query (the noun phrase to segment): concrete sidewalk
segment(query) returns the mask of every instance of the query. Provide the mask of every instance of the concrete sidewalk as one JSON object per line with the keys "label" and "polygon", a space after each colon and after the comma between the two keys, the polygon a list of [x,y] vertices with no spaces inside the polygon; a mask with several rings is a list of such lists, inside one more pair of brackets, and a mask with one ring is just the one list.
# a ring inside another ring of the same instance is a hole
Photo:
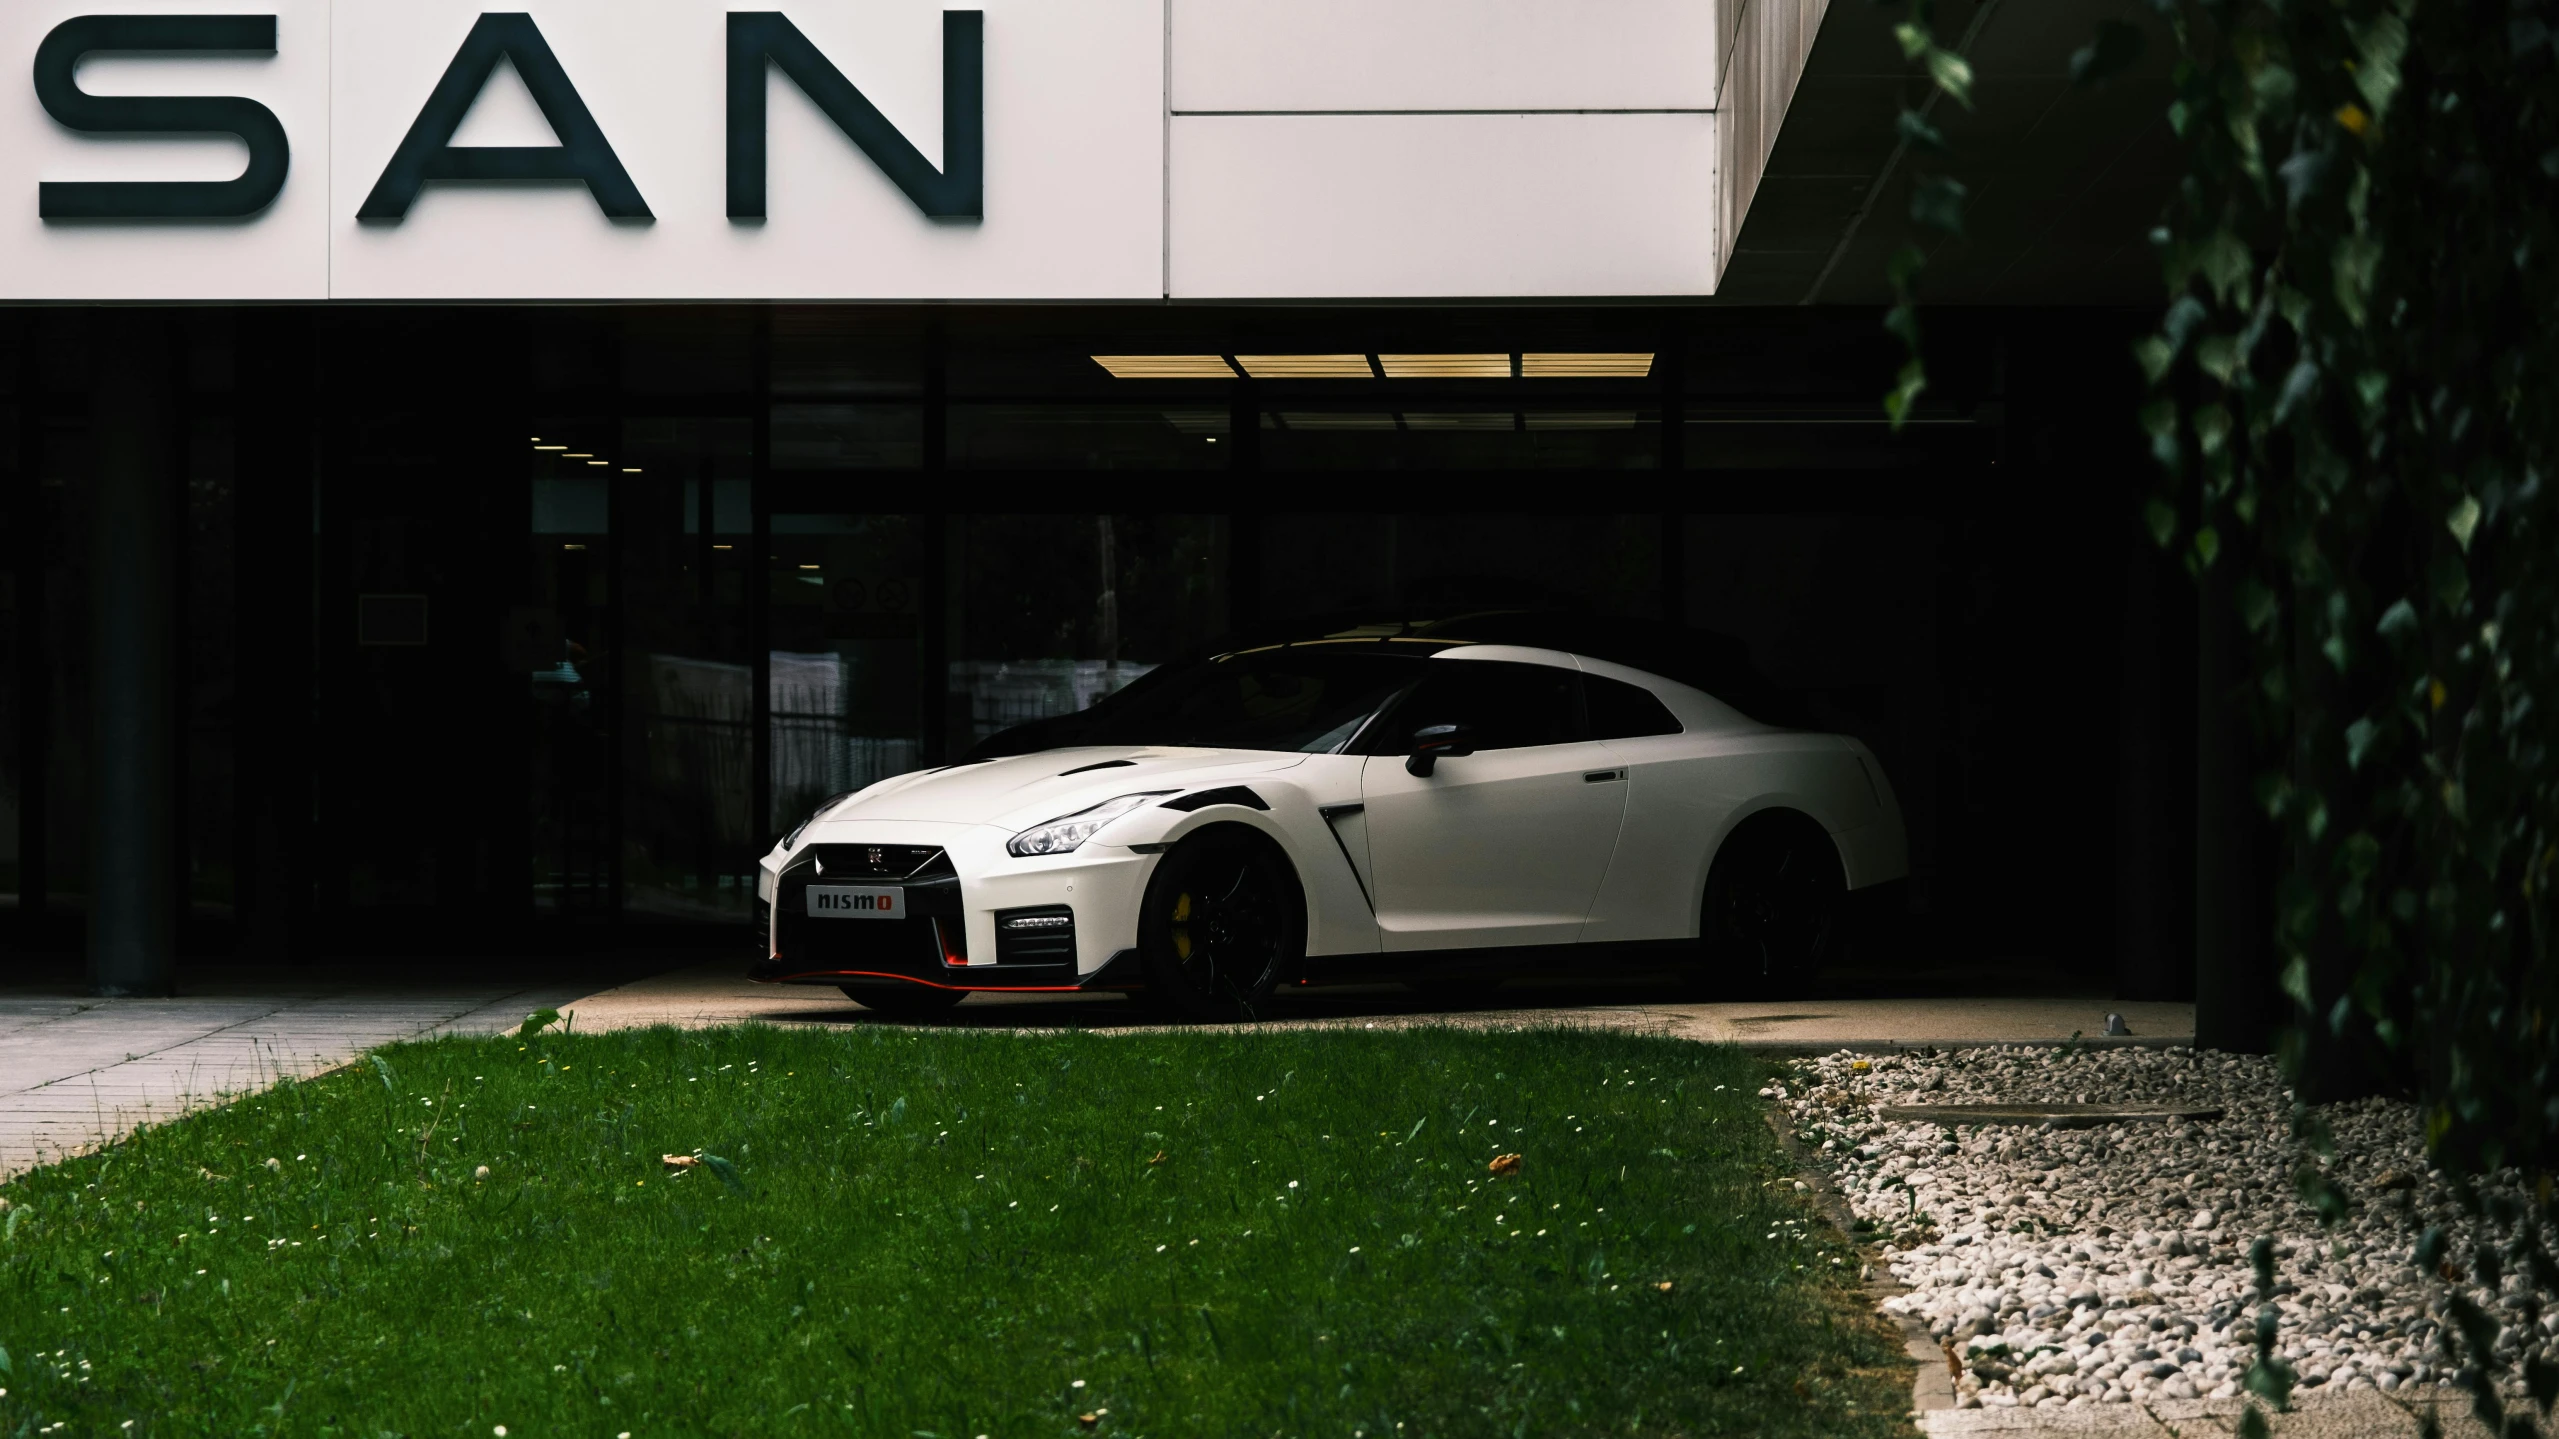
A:
{"label": "concrete sidewalk", "polygon": [[110,1143],[140,1126],[339,1065],[380,1044],[444,1033],[492,1033],[517,1025],[530,1010],[573,1001],[587,986],[332,986],[278,980],[218,984],[210,992],[169,999],[102,999],[66,993],[0,992],[0,1179]]}
{"label": "concrete sidewalk", "polygon": [[[1681,998],[1661,984],[1517,980],[1479,999],[1456,1003],[1386,984],[1275,994],[1267,1024],[1281,1026],[1356,1024],[1371,1027],[1450,1023],[1516,1028],[1549,1025],[1589,1025],[1782,1051],[2065,1043],[2077,1032],[2085,1044],[2191,1044],[2194,1024],[2192,1004],[2113,1001],[2077,996],[1806,999],[1769,1002],[1701,1002]],[[743,979],[744,964],[717,963],[676,970],[582,998],[569,1007],[583,1032],[663,1024],[686,1027],[743,1022],[837,1026],[908,1022],[943,1028],[1124,1028],[1157,1026],[1162,1020],[1133,1000],[1115,995],[977,995],[929,1021],[898,1021],[865,1009],[828,986],[759,985]],[[2122,1040],[2101,1038],[2107,1012],[2123,1013],[2133,1034]]]}

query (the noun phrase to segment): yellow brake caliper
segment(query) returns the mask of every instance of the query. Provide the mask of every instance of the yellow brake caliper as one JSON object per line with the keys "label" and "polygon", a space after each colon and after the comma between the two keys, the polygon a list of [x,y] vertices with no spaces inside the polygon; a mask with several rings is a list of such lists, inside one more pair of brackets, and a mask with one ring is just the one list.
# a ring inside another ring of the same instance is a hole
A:
{"label": "yellow brake caliper", "polygon": [[1194,945],[1189,926],[1192,910],[1192,896],[1184,891],[1177,896],[1171,915],[1171,938],[1178,958],[1187,961],[1192,955]]}

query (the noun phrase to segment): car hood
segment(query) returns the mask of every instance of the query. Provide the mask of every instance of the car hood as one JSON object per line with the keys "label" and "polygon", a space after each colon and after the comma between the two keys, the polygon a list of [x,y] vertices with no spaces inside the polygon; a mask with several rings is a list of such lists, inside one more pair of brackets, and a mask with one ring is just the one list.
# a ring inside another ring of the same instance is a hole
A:
{"label": "car hood", "polygon": [[1016,831],[1134,792],[1183,789],[1303,765],[1308,756],[1262,751],[1142,746],[1089,746],[1065,748],[916,772],[885,780],[839,803],[810,826],[808,838],[818,841],[867,821],[919,821],[990,824]]}

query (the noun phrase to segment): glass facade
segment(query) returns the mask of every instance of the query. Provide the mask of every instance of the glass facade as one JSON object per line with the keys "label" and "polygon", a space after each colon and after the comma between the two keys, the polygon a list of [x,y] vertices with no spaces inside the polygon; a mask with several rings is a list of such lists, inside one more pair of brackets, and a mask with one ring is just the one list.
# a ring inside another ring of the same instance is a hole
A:
{"label": "glass facade", "polygon": [[[642,932],[728,934],[750,911],[755,857],[825,797],[956,756],[1005,726],[1074,709],[1239,627],[1300,616],[1530,605],[1682,620],[1746,637],[1765,667],[1884,754],[1911,812],[1919,888],[1968,884],[1971,817],[1995,776],[2052,758],[1999,664],[1967,689],[1940,662],[2027,583],[1973,540],[1988,513],[2093,533],[2102,490],[2017,497],[2019,440],[1993,365],[1946,362],[1925,424],[1896,438],[1875,421],[1893,357],[1864,316],[1810,323],[1664,310],[675,307],[205,309],[174,316],[181,561],[156,589],[181,617],[173,724],[189,945],[287,955],[449,947],[543,951]],[[134,580],[88,542],[89,318],[77,310],[0,313],[0,908],[13,949],[76,949],[87,859],[87,610],[96,585]],[[2090,574],[2036,571],[2035,586],[2088,589]],[[2074,333],[2066,353],[2121,354]]]}

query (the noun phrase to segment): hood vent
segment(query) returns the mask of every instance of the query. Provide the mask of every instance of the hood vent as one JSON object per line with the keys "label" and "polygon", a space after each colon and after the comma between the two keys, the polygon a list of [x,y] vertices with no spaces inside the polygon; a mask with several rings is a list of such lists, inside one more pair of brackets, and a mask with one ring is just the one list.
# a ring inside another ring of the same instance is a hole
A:
{"label": "hood vent", "polygon": [[1133,767],[1136,762],[1126,759],[1111,759],[1074,768],[1061,772],[1058,777],[1064,777],[1116,767]]}

